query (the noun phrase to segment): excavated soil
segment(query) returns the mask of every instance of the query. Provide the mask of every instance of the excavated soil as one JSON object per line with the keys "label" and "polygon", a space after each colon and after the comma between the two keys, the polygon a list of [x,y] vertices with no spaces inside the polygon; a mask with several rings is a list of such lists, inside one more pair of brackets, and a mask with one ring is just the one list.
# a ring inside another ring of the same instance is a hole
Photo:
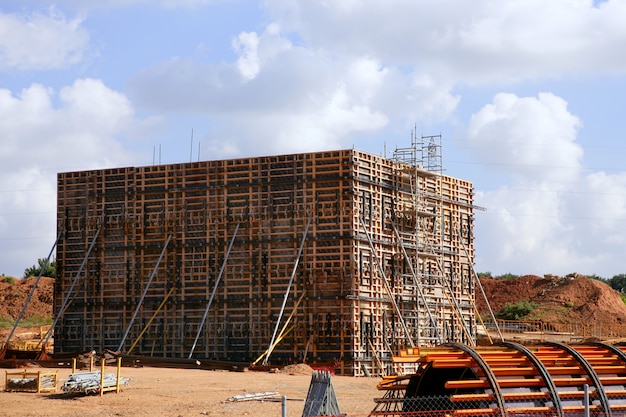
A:
{"label": "excavated soil", "polygon": [[[15,279],[13,284],[4,280],[0,280],[0,317],[17,318],[24,305],[26,300],[34,285],[36,278],[30,278],[28,279]],[[29,302],[24,315],[25,318],[38,317],[48,317],[52,316],[52,309],[54,285],[54,278],[42,277],[39,281],[37,288]]]}
{"label": "excavated soil", "polygon": [[[557,331],[560,323],[599,323],[611,325],[626,325],[626,306],[620,298],[620,294],[604,282],[576,274],[570,277],[524,275],[518,278],[506,280],[486,278],[480,280],[492,310],[495,314],[508,303],[513,303],[524,300],[535,304],[536,308],[529,318],[535,318],[545,323],[555,324]],[[488,309],[483,297],[476,295],[477,306],[481,314],[488,314]]]}

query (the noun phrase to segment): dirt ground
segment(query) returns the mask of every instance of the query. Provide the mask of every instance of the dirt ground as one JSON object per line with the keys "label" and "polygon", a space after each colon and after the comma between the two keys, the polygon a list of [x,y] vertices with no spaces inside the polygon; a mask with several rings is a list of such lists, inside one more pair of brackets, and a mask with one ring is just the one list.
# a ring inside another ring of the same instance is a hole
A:
{"label": "dirt ground", "polygon": [[[2,376],[0,398],[0,416],[35,416],[39,417],[52,416],[74,417],[117,416],[133,417],[150,416],[281,416],[281,401],[227,401],[233,396],[249,393],[274,392],[287,397],[287,417],[301,417],[311,379],[308,372],[294,372],[297,374],[259,372],[254,371],[238,372],[161,368],[130,368],[122,367],[121,377],[130,377],[130,382],[120,393],[110,392],[101,396],[68,396],[59,390],[55,393],[39,393],[5,392],[5,375]],[[351,416],[366,416],[374,407],[374,398],[381,396],[375,387],[380,378],[332,376],[332,383],[341,411]],[[58,372],[59,386],[69,377],[72,369],[52,369]],[[115,373],[115,367],[107,367],[105,373]],[[41,368],[32,368],[28,371],[46,370]],[[2,370],[7,373],[17,370]]]}
{"label": "dirt ground", "polygon": [[[161,368],[125,368],[121,376],[130,378],[130,384],[119,393],[107,393],[103,396],[69,396],[59,393],[27,393],[5,392],[5,377],[1,371],[12,372],[16,370],[0,370],[0,416],[61,416],[65,417],[118,416],[281,416],[281,401],[257,401],[233,402],[227,400],[235,395],[273,391],[287,397],[287,417],[301,416],[311,379],[311,371],[294,373],[234,372]],[[507,281],[485,278],[481,281],[492,309],[496,312],[507,303],[525,300],[535,303],[542,321],[554,324],[569,321],[625,324],[626,320],[626,307],[618,294],[605,283],[580,276],[569,278],[527,275]],[[374,398],[382,396],[375,388],[380,379],[333,376],[332,381],[341,411],[350,416],[367,416],[374,407]],[[20,280],[14,284],[0,282],[0,317],[17,317],[34,280]],[[52,315],[53,279],[43,279],[24,317]],[[40,338],[41,328],[22,329],[16,335],[14,340]],[[59,386],[69,377],[71,369],[58,368]],[[487,308],[480,295],[476,296],[479,309],[484,312]],[[0,341],[5,341],[9,329],[1,329]],[[114,373],[115,368],[107,368],[107,373]]]}

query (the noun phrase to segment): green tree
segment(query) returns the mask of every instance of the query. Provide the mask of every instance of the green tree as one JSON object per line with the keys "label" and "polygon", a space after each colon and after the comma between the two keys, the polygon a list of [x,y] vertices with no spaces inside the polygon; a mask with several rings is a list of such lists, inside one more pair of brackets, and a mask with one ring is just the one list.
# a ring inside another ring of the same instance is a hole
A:
{"label": "green tree", "polygon": [[8,276],[4,276],[1,281],[7,283],[11,285],[15,285],[16,281],[14,277]]}
{"label": "green tree", "polygon": [[619,274],[612,277],[612,278],[608,280],[609,285],[614,289],[623,293],[625,289],[626,291],[626,274]]}
{"label": "green tree", "polygon": [[596,274],[590,274],[592,275],[587,275],[588,278],[600,281],[607,283],[609,281],[604,278]]}
{"label": "green tree", "polygon": [[478,272],[477,274],[478,278],[487,278],[492,277],[492,273],[488,271],[486,272]]}
{"label": "green tree", "polygon": [[536,308],[536,304],[530,302],[526,300],[522,300],[515,303],[506,303],[505,306],[500,309],[496,315],[499,318],[506,320],[519,320],[525,317],[529,314]]}
{"label": "green tree", "polygon": [[519,275],[517,275],[510,273],[505,273],[507,274],[500,275],[496,277],[496,279],[503,280],[507,280],[519,278]]}
{"label": "green tree", "polygon": [[[40,273],[46,262],[46,258],[40,258],[35,265],[25,269],[24,274],[24,279],[32,276],[39,276]],[[49,277],[56,277],[56,261],[52,261],[46,266],[42,275]]]}

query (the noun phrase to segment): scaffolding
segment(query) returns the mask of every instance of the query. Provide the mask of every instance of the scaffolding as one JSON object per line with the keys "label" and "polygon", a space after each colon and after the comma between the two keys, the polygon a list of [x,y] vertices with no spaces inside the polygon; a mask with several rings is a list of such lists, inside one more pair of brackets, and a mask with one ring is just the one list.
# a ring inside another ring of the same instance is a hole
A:
{"label": "scaffolding", "polygon": [[[442,150],[442,135],[418,136],[414,129],[411,134],[411,146],[407,148],[396,148],[392,159],[396,162],[398,183],[396,201],[397,211],[391,220],[400,254],[398,267],[402,269],[402,278],[404,285],[401,304],[404,317],[415,331],[415,339],[418,346],[432,346],[448,342],[461,342],[475,345],[475,329],[473,281],[473,246],[469,234],[472,226],[472,212],[471,189],[462,181],[453,181],[443,175]],[[460,223],[464,226],[465,233],[459,233],[456,229]],[[468,245],[472,253],[467,250]]]}
{"label": "scaffolding", "polygon": [[[425,143],[422,137],[409,149],[415,156],[395,160],[352,149],[323,152],[59,173],[57,221],[61,237],[57,245],[57,276],[55,292],[55,353],[110,349],[150,356],[251,362],[265,354],[274,364],[301,361],[331,364],[337,373],[352,375],[393,373],[391,357],[401,349],[448,340],[468,341],[473,333],[473,318],[466,309],[474,295],[468,274],[473,262],[472,183],[442,175],[440,136]],[[464,223],[467,233],[454,233],[452,223]],[[454,311],[460,311],[469,331],[464,331]],[[283,312],[290,317],[281,324]]]}

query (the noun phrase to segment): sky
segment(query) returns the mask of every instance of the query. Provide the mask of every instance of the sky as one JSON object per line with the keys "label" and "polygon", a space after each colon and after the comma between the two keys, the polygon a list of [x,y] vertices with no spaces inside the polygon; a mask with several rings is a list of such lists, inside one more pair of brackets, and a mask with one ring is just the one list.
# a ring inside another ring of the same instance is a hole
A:
{"label": "sky", "polygon": [[412,129],[419,135],[442,135],[443,173],[474,183],[476,271],[502,275],[590,273],[606,278],[626,272],[626,52],[626,2],[579,0],[318,0],[140,0],[78,1],[3,0],[0,4],[0,274],[18,276],[50,252],[56,238],[56,175],[60,172],[353,148],[385,156],[410,145]]}

